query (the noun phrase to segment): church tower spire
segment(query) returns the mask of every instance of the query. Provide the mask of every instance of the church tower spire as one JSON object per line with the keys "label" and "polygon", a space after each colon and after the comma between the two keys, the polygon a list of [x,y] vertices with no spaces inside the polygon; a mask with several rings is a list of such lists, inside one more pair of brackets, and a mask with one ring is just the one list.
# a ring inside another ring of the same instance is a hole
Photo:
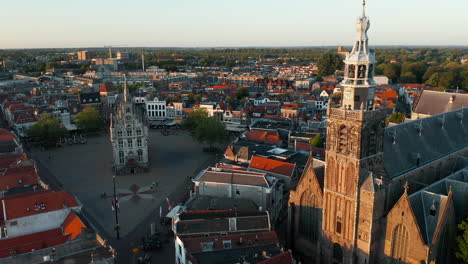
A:
{"label": "church tower spire", "polygon": [[376,84],[373,79],[375,66],[376,62],[374,53],[368,48],[368,37],[367,33],[370,27],[370,21],[365,12],[366,1],[364,0],[362,4],[362,15],[357,19],[356,28],[356,35],[352,51],[350,53],[345,60],[345,74],[343,82],[341,84],[344,88],[343,100],[342,104],[344,109],[351,110],[359,110],[362,103],[366,110],[372,110],[374,107],[374,92]]}
{"label": "church tower spire", "polygon": [[371,248],[375,248],[377,239],[375,233],[378,227],[371,224],[376,216],[372,212],[373,207],[381,207],[381,199],[373,199],[377,195],[374,187],[374,178],[381,176],[381,162],[383,158],[383,140],[386,110],[374,110],[374,92],[376,85],[373,78],[374,74],[375,56],[368,46],[368,37],[367,33],[371,23],[365,12],[365,1],[362,2],[363,11],[356,23],[356,34],[353,49],[344,61],[346,66],[344,79],[341,84],[344,89],[342,108],[331,107],[327,109],[327,134],[325,160],[325,170],[323,200],[323,222],[322,229],[324,236],[324,251],[326,256],[326,263],[375,263],[374,259],[369,258]]}

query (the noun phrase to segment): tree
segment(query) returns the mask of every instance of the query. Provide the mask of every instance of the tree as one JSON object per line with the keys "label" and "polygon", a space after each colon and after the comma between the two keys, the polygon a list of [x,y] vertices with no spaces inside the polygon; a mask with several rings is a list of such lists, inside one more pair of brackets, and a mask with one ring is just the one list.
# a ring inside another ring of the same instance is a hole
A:
{"label": "tree", "polygon": [[440,82],[441,76],[442,75],[438,72],[434,72],[426,82],[426,84],[434,87],[438,87]]}
{"label": "tree", "polygon": [[244,98],[244,97],[248,97],[249,96],[249,92],[247,88],[243,87],[241,87],[237,89],[236,92],[237,99],[240,100]]}
{"label": "tree", "polygon": [[422,83],[423,81],[423,77],[427,69],[427,65],[423,62],[416,62],[412,63],[406,62],[402,64],[402,79],[404,75],[405,76],[410,76],[410,72],[415,78],[415,82],[418,83]]}
{"label": "tree", "polygon": [[325,76],[334,74],[336,70],[338,70],[342,69],[344,64],[342,60],[337,53],[325,53],[320,56],[318,60],[317,65],[320,77],[321,76]]}
{"label": "tree", "polygon": [[393,123],[397,124],[402,123],[404,122],[406,117],[404,113],[396,112],[391,115],[391,116],[387,118],[387,123]]}
{"label": "tree", "polygon": [[455,256],[459,259],[460,259],[462,263],[468,263],[468,218],[464,220],[458,225],[458,228],[461,234],[456,238],[457,246],[457,251],[455,252]]}
{"label": "tree", "polygon": [[453,89],[456,85],[456,77],[454,73],[455,72],[449,71],[441,74],[439,82],[439,86],[441,86],[447,88],[453,87]]}
{"label": "tree", "polygon": [[412,72],[406,72],[401,75],[400,80],[401,83],[418,83],[417,78]]}
{"label": "tree", "polygon": [[78,113],[75,119],[78,127],[88,132],[93,131],[97,131],[103,128],[104,123],[102,118],[98,111],[93,107],[89,107],[84,109],[79,113]]}
{"label": "tree", "polygon": [[67,131],[63,126],[58,119],[52,117],[52,115],[48,113],[43,113],[45,114],[40,115],[37,122],[27,130],[27,135],[35,141],[42,142],[49,145],[56,143],[58,139],[66,135]]}
{"label": "tree", "polygon": [[398,63],[390,63],[386,64],[382,64],[378,66],[377,67],[377,73],[379,73],[383,74],[387,77],[393,82],[397,82],[400,76],[401,72],[401,65]]}
{"label": "tree", "polygon": [[204,118],[197,124],[195,132],[194,137],[197,142],[209,144],[209,149],[211,150],[213,149],[213,145],[217,143],[220,144],[227,142],[229,139],[228,133],[226,131],[225,127],[217,118],[213,117],[207,117],[209,118]]}
{"label": "tree", "polygon": [[193,110],[195,111],[190,112],[187,118],[185,119],[184,124],[187,128],[196,129],[197,125],[201,123],[204,119],[208,118],[208,112],[203,108],[197,108]]}
{"label": "tree", "polygon": [[323,143],[321,137],[320,133],[319,135],[318,133],[317,135],[310,139],[310,142],[312,146],[319,148],[323,148]]}

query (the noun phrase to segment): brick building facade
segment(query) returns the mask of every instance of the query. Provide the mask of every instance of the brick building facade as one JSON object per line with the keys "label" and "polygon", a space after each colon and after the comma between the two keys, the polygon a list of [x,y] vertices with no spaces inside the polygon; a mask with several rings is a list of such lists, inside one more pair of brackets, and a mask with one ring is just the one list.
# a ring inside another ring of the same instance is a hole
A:
{"label": "brick building facade", "polygon": [[364,12],[357,22],[358,35],[353,49],[346,59],[343,108],[327,108],[328,121],[325,168],[311,157],[297,187],[290,192],[289,206],[288,245],[305,258],[306,263],[454,263],[454,258],[450,249],[453,245],[457,222],[467,216],[468,160],[468,108],[464,108],[422,119],[385,127],[386,110],[375,109],[373,98],[375,83],[373,79],[375,56],[368,48],[367,30],[370,24]]}

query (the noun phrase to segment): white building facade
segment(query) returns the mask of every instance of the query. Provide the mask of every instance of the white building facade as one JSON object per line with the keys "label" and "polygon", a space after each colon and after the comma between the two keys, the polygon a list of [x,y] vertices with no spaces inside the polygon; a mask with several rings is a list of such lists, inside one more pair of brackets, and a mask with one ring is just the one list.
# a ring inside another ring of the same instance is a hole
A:
{"label": "white building facade", "polygon": [[147,101],[145,102],[146,116],[147,120],[155,120],[166,119],[168,115],[167,114],[167,110],[166,101],[164,100],[160,101],[156,96],[152,101]]}

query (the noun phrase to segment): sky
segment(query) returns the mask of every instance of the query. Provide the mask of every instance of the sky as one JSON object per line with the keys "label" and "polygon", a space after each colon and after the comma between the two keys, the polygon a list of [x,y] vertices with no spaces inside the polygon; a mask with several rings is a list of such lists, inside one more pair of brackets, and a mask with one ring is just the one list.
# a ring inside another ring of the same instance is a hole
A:
{"label": "sky", "polygon": [[[54,0],[11,0],[1,4],[0,37],[0,48],[44,48],[99,47],[107,45],[130,47],[240,47],[267,46],[323,46],[352,45],[355,31],[355,22],[361,11],[361,0],[238,0],[234,1],[218,0],[89,0],[72,1]],[[468,45],[468,0],[367,0],[366,13],[371,19],[371,28],[369,32],[370,46],[385,45]]]}

